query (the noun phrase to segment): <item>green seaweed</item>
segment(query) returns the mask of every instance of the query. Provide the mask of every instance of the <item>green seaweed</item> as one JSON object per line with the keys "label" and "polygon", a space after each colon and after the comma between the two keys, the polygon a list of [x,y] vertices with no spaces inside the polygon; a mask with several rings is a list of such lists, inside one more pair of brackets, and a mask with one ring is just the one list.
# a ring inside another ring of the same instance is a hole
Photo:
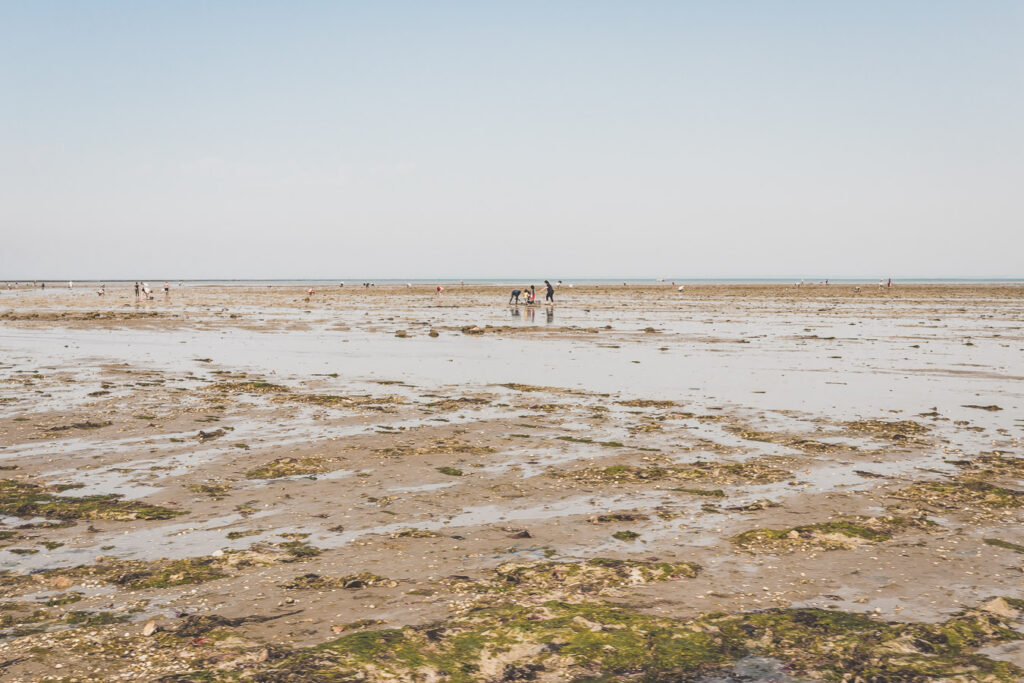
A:
{"label": "green seaweed", "polygon": [[256,394],[273,393],[281,393],[290,392],[289,388],[284,386],[262,381],[246,381],[242,382],[221,382],[210,385],[208,388],[212,390],[231,393],[252,393]]}
{"label": "green seaweed", "polygon": [[707,462],[700,462],[684,465],[615,465],[603,467],[594,467],[571,471],[557,471],[549,472],[550,476],[570,478],[583,483],[607,483],[612,484],[637,483],[669,479],[682,480],[694,480],[707,479],[719,481],[732,480],[741,480],[762,483],[777,481],[787,478],[789,473],[780,469],[753,461],[728,464]]}
{"label": "green seaweed", "polygon": [[122,501],[122,496],[114,494],[71,497],[54,495],[61,487],[50,487],[11,480],[0,480],[0,514],[22,517],[44,517],[53,519],[74,520],[80,519],[125,521],[138,519],[153,520],[169,519],[185,513],[181,511],[135,501]]}
{"label": "green seaweed", "polygon": [[284,584],[284,588],[298,590],[315,590],[344,589],[351,590],[369,587],[384,586],[394,587],[398,583],[390,579],[367,572],[363,572],[358,574],[338,577],[330,577],[312,573],[299,576]]}
{"label": "green seaweed", "polygon": [[[639,680],[644,681],[688,680],[722,669],[740,658],[756,655],[779,659],[793,675],[827,680],[910,681],[939,679],[1017,681],[1024,672],[1013,665],[975,654],[973,650],[987,645],[1021,639],[1002,619],[970,610],[940,624],[901,624],[876,620],[862,615],[815,609],[772,610],[736,615],[710,615],[687,621],[654,616],[609,603],[548,601],[534,605],[501,604],[469,610],[464,615],[426,626],[360,631],[292,654],[272,665],[273,675],[298,680],[358,680],[373,670],[373,678],[412,680],[424,677],[462,683],[483,680],[532,680],[542,673],[545,679],[579,681]],[[496,670],[493,662],[514,651]]]}
{"label": "green seaweed", "polygon": [[999,539],[991,538],[987,538],[983,541],[988,545],[1005,549],[1012,550],[1019,553],[1024,553],[1024,545],[1014,543]]}
{"label": "green seaweed", "polygon": [[247,478],[262,479],[273,479],[301,475],[320,474],[329,471],[331,460],[322,457],[311,456],[298,458],[286,457],[276,459],[264,465],[251,470],[246,473]]}
{"label": "green seaweed", "polygon": [[863,542],[877,543],[889,540],[896,531],[908,527],[919,527],[926,528],[934,525],[923,518],[906,518],[891,516],[879,518],[859,518],[855,520],[840,520],[824,522],[779,529],[761,528],[741,533],[729,539],[738,546],[747,549],[766,549],[801,546],[809,544],[830,549],[845,548]]}
{"label": "green seaweed", "polygon": [[704,489],[694,488],[677,487],[669,490],[680,492],[709,497],[719,497],[717,498],[725,497],[725,493],[720,489]]}

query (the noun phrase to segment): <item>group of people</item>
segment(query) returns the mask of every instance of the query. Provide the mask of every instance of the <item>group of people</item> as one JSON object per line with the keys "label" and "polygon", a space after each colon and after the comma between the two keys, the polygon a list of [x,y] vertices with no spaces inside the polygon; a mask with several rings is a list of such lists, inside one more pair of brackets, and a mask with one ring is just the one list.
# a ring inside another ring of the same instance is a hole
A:
{"label": "group of people", "polygon": [[[148,283],[136,281],[134,284],[134,294],[136,299],[142,301],[146,301],[152,298],[153,295]],[[168,282],[163,282],[163,292],[165,296],[169,296],[170,287]]]}
{"label": "group of people", "polygon": [[[509,304],[513,303],[518,304],[521,295],[525,295],[525,304],[531,305],[536,303],[536,287],[530,284],[529,288],[524,286],[523,289],[513,289],[510,295]],[[554,286],[546,279],[544,283],[546,287],[545,302],[554,303]]]}

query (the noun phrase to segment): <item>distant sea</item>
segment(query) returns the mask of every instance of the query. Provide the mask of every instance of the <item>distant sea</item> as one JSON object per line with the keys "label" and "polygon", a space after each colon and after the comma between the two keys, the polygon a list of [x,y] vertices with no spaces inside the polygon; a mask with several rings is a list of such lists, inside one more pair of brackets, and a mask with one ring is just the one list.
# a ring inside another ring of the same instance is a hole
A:
{"label": "distant sea", "polygon": [[[525,285],[542,283],[544,278],[518,277],[488,278],[465,278],[438,277],[434,278],[350,278],[242,279],[202,279],[150,278],[145,281],[156,291],[165,281],[176,287],[181,283],[187,286],[290,286],[336,287],[340,284],[359,287],[367,281],[377,286],[416,285],[457,285],[463,282],[467,285]],[[791,284],[801,282],[808,284],[824,283],[825,278],[699,278],[668,277],[664,278],[574,278],[550,279],[554,283],[560,282],[564,285],[611,285],[624,283],[628,285],[687,284]],[[893,284],[1024,284],[1024,278],[893,278]],[[73,280],[75,287],[92,287],[104,284],[111,286],[133,285],[133,280],[89,280]],[[829,284],[870,284],[878,282],[878,278],[828,278]],[[67,287],[68,280],[45,280],[47,287]],[[32,284],[31,280],[0,280],[4,284],[9,282],[21,285]]]}

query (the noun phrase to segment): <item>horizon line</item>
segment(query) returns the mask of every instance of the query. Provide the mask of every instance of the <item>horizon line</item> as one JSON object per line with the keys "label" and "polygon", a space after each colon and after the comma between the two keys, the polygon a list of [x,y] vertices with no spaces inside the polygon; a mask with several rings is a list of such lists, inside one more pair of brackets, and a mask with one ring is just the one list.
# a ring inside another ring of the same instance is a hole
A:
{"label": "horizon line", "polygon": [[[287,277],[147,277],[152,281],[206,282],[310,282],[314,281],[335,282],[420,282],[511,282],[519,280],[552,280],[552,277],[514,275],[478,277],[470,276],[408,276],[368,277],[364,275],[355,277],[317,276]],[[661,283],[672,281],[687,282],[707,282],[722,281],[745,282],[793,282],[802,281],[806,283],[852,281],[872,282],[891,279],[887,277],[855,275],[851,276],[742,276],[639,277],[635,276],[563,276],[554,280],[561,282],[581,281],[598,282],[612,282],[623,281]],[[1024,276],[904,276],[890,278],[895,282],[938,281],[1009,282],[1024,281]],[[132,282],[141,278],[110,277],[46,277],[42,278],[10,278],[0,279],[4,283],[53,282]]]}

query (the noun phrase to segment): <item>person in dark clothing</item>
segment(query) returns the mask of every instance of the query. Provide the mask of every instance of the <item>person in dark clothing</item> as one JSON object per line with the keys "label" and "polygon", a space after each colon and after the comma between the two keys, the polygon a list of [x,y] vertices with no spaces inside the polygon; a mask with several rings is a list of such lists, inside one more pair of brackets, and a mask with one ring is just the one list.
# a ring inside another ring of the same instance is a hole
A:
{"label": "person in dark clothing", "polygon": [[554,299],[554,289],[549,281],[545,280],[545,284],[547,288],[545,297],[545,301],[549,301],[553,303]]}
{"label": "person in dark clothing", "polygon": [[519,297],[521,293],[521,289],[513,289],[510,296],[509,303],[513,303],[513,300],[517,305],[519,302]]}

